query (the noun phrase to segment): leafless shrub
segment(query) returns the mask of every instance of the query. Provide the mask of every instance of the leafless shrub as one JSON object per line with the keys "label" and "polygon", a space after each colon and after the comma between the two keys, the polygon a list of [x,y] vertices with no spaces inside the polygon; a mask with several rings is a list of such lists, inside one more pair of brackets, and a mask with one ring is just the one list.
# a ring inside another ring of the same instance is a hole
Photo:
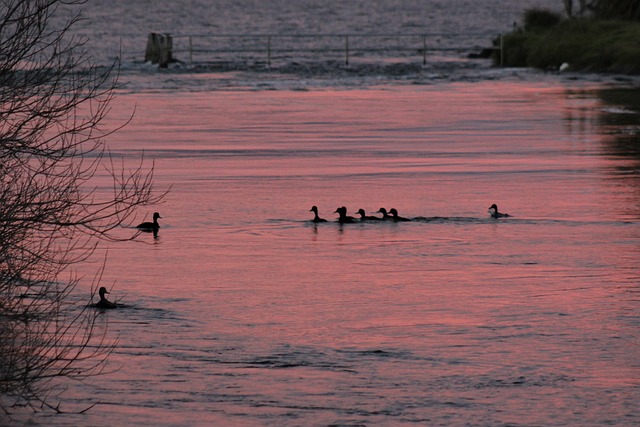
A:
{"label": "leafless shrub", "polygon": [[[8,414],[12,404],[59,409],[53,401],[60,380],[75,378],[81,379],[101,373],[114,342],[107,340],[103,331],[96,328],[97,312],[78,300],[73,293],[79,280],[73,275],[73,267],[91,256],[100,241],[122,239],[116,231],[129,224],[137,207],[158,202],[162,197],[153,192],[153,166],[145,170],[142,158],[132,171],[114,162],[104,145],[104,138],[112,132],[101,128],[118,84],[117,64],[107,69],[94,66],[83,46],[84,41],[72,36],[69,30],[81,17],[73,14],[61,27],[52,28],[52,18],[61,7],[83,2],[75,0],[5,0],[0,3],[0,410]],[[91,188],[91,181],[98,171],[107,170],[113,182],[113,192],[104,199]]]}

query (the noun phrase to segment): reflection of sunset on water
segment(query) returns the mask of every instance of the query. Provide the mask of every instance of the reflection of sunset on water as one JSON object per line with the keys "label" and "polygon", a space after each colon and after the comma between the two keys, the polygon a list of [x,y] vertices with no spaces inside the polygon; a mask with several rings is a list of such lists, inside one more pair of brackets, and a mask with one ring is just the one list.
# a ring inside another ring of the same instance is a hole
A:
{"label": "reflection of sunset on water", "polygon": [[[52,57],[63,56],[68,42],[81,44],[70,59],[90,67],[85,72],[48,58],[48,52],[1,66],[0,86],[6,97],[33,76],[55,77],[42,103],[39,89],[3,103],[9,113],[1,128],[12,129],[11,120],[35,105],[36,141],[56,132],[57,100],[75,102],[63,86],[79,84],[112,67],[119,83],[112,103],[82,103],[61,127],[75,129],[106,105],[110,112],[91,136],[104,135],[104,165],[98,152],[85,153],[78,171],[101,165],[78,193],[56,178],[56,166],[34,169],[24,182],[11,178],[14,166],[34,168],[28,156],[0,162],[11,203],[3,203],[0,221],[30,229],[13,199],[52,213],[74,197],[110,218],[103,206],[118,209],[132,200],[113,183],[140,167],[143,196],[153,174],[154,195],[167,194],[161,201],[119,216],[128,226],[116,226],[97,248],[59,231],[71,224],[59,214],[53,222],[23,209],[57,238],[16,238],[9,244],[2,238],[21,233],[0,233],[0,249],[24,244],[75,259],[63,243],[89,250],[76,269],[36,282],[43,289],[79,279],[74,291],[52,299],[78,304],[53,311],[57,328],[85,309],[97,317],[96,329],[84,324],[99,344],[115,345],[100,375],[83,377],[83,363],[69,366],[63,352],[79,346],[62,344],[63,367],[83,381],[46,384],[31,397],[32,407],[6,400],[7,389],[0,380],[0,425],[69,426],[639,426],[640,422],[640,76],[580,73],[568,57],[544,70],[504,67],[517,53],[502,35],[525,36],[572,2],[556,0],[300,0],[278,1],[251,0],[53,1],[61,6],[49,19],[57,29],[79,10],[83,11]],[[20,308],[48,301],[22,290],[0,295],[0,346],[16,352],[1,351],[0,379],[21,371],[43,377],[29,358],[30,326],[47,341],[52,330]],[[10,34],[22,25],[9,19],[0,34],[9,50],[24,48]],[[0,7],[19,13],[50,3],[12,0]],[[22,288],[26,274],[9,274],[0,267],[3,282]],[[162,39],[165,58],[175,59],[161,67],[150,61]],[[75,70],[58,86],[56,66]],[[36,22],[31,28],[46,39],[54,34]],[[15,327],[17,339],[1,332],[4,323]],[[0,142],[12,149],[21,145],[11,136]],[[73,344],[87,337],[67,329]],[[101,167],[109,164],[123,175],[112,176]],[[22,191],[41,181],[45,191]],[[82,218],[86,205],[71,204]],[[4,315],[9,299],[18,309]],[[63,394],[43,392],[52,384]],[[7,256],[0,264],[16,270]],[[54,199],[41,205],[41,193]]]}
{"label": "reflection of sunset on water", "polygon": [[[82,420],[96,420],[116,406],[119,419],[139,425],[187,424],[330,424],[340,421],[382,425],[399,420],[434,420],[454,425],[517,423],[530,425],[623,419],[637,408],[637,379],[638,205],[628,203],[638,191],[636,179],[621,179],[617,169],[637,166],[637,159],[611,154],[607,129],[599,126],[603,103],[586,84],[578,96],[558,85],[487,82],[433,87],[299,92],[286,91],[197,93],[172,99],[162,94],[123,94],[117,102],[137,105],[134,121],[111,139],[113,155],[134,158],[142,150],[154,160],[158,186],[174,185],[162,207],[162,227],[152,245],[129,243],[110,246],[105,277],[114,298],[122,298],[130,308],[110,312],[102,318],[119,342],[109,365],[119,370],[71,389],[80,404],[94,399],[112,403],[95,406]],[[352,216],[360,207],[373,216],[380,207],[393,208],[415,221],[336,224],[335,209],[345,205]],[[486,212],[492,202],[513,217],[493,219]],[[313,225],[312,204],[328,222]]]}

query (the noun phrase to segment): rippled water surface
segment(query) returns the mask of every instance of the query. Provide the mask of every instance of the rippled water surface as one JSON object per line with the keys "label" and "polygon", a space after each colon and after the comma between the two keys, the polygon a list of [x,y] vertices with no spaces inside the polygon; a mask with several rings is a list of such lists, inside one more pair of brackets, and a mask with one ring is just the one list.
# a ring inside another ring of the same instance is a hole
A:
{"label": "rippled water surface", "polygon": [[[156,209],[162,216],[158,238],[146,234],[134,242],[104,243],[92,263],[80,266],[79,298],[90,294],[91,279],[107,256],[102,282],[123,307],[100,314],[99,324],[117,344],[103,375],[67,385],[59,415],[15,409],[12,425],[91,426],[316,425],[631,426],[640,424],[640,272],[640,107],[632,79],[608,76],[571,76],[492,68],[490,63],[437,58],[426,66],[392,67],[317,65],[300,69],[294,56],[273,69],[231,70],[176,68],[161,70],[141,64],[136,48],[149,29],[173,31],[326,32],[381,31],[391,28],[419,32],[427,25],[447,32],[466,23],[480,32],[507,25],[527,6],[550,2],[436,1],[427,3],[406,0],[389,2],[191,2],[151,8],[148,2],[92,2],[81,31],[106,43],[95,55],[105,64],[120,54],[111,49],[122,36],[122,88],[105,125],[114,128],[134,115],[130,123],[107,140],[113,158],[132,168],[141,156],[154,164],[157,189],[171,189],[163,204],[140,212],[139,221],[149,220]],[[337,224],[335,210],[341,206],[374,214],[380,207],[393,208],[414,221]],[[493,202],[512,217],[492,220],[486,211]],[[310,209],[314,204],[329,222],[313,225]],[[109,194],[110,181],[98,175],[97,194]],[[123,238],[135,230],[122,229]]]}
{"label": "rippled water surface", "polygon": [[[316,87],[331,88],[338,86],[358,87],[392,83],[407,83],[429,84],[442,81],[473,81],[497,78],[504,73],[490,68],[491,60],[467,60],[468,54],[477,54],[496,43],[498,35],[512,30],[514,25],[522,25],[523,10],[533,7],[561,10],[563,5],[557,0],[385,0],[297,0],[285,1],[263,0],[158,0],[153,2],[120,0],[93,0],[80,8],[84,18],[74,28],[74,35],[86,39],[86,48],[91,59],[100,66],[109,66],[116,60],[129,90],[195,91],[236,88],[281,89]],[[153,32],[170,34],[172,38],[173,56],[177,61],[164,71],[144,62],[148,35]],[[62,7],[56,19],[68,19],[70,12]]]}
{"label": "rippled water surface", "polygon": [[[137,105],[134,121],[110,139],[113,155],[134,160],[144,148],[146,159],[154,159],[158,187],[172,189],[159,210],[162,216],[159,238],[110,245],[103,282],[126,307],[102,314],[101,322],[119,342],[107,366],[115,372],[72,385],[67,393],[66,410],[99,404],[83,415],[24,415],[37,425],[635,425],[638,421],[638,361],[640,218],[637,131],[627,107],[604,102],[602,93],[592,86],[498,82],[356,90],[225,92],[190,94],[124,94],[117,99],[115,122]],[[334,208],[344,205],[351,211],[395,207],[413,222],[335,223]],[[488,218],[487,208],[493,202],[513,217],[499,220]],[[310,222],[312,204],[329,222],[315,225]]]}

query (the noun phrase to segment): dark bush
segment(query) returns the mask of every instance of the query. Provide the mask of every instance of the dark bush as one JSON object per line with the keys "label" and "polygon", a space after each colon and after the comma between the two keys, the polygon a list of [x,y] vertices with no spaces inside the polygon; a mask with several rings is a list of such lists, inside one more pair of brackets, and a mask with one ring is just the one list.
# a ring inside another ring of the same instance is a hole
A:
{"label": "dark bush", "polygon": [[603,19],[615,19],[633,21],[640,21],[640,0],[599,0],[593,2],[592,7],[595,17]]}
{"label": "dark bush", "polygon": [[558,13],[545,9],[529,9],[524,12],[524,29],[527,31],[538,29],[547,29],[555,26],[562,20],[562,16]]}
{"label": "dark bush", "polygon": [[[640,74],[640,25],[634,22],[624,21],[606,21],[589,18],[564,20],[557,25],[547,30],[527,31],[515,31],[504,36],[503,42],[504,50],[504,66],[522,67],[522,66],[556,70],[564,63],[568,63],[572,71],[609,72],[631,74]],[[501,63],[497,55],[495,63]]]}

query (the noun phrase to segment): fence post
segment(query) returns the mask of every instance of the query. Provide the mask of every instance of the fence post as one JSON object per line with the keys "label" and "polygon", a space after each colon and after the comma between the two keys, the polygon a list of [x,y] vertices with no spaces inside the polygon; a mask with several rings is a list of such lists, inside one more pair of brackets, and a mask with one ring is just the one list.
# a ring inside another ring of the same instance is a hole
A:
{"label": "fence post", "polygon": [[347,34],[345,37],[345,66],[349,66],[349,37]]}
{"label": "fence post", "polygon": [[427,48],[426,39],[426,35],[423,35],[423,66],[426,66],[426,54]]}
{"label": "fence post", "polygon": [[192,40],[192,36],[189,36],[189,62],[190,66],[193,65],[193,49]]}
{"label": "fence post", "polygon": [[270,69],[271,65],[271,38],[270,34],[267,38],[267,65]]}
{"label": "fence post", "polygon": [[173,62],[172,51],[173,45],[172,38],[169,34],[151,33],[149,34],[145,54],[145,62],[149,61],[154,64],[158,63],[160,68],[166,68],[170,62]]}
{"label": "fence post", "polygon": [[500,44],[500,66],[503,67],[504,67],[504,48],[503,35],[501,32],[499,36]]}

